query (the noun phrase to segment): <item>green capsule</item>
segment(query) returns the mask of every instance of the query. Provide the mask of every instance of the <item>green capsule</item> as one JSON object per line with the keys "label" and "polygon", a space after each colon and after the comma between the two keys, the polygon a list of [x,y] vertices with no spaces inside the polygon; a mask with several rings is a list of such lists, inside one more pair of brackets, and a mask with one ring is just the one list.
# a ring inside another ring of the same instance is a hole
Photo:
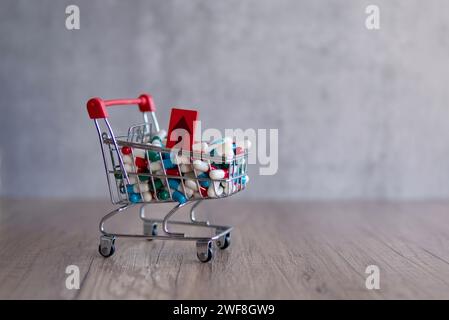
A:
{"label": "green capsule", "polygon": [[151,160],[149,161],[154,162],[160,160],[160,156],[159,153],[151,150],[148,150],[147,152],[147,156],[148,160]]}
{"label": "green capsule", "polygon": [[148,176],[144,175],[140,175],[138,176],[140,181],[147,181],[151,178]]}
{"label": "green capsule", "polygon": [[[158,190],[162,188],[163,186],[163,184],[161,180],[159,179],[154,179],[154,184],[156,188],[156,190]],[[153,191],[154,191],[153,184],[151,180],[147,183],[149,183],[150,190]]]}
{"label": "green capsule", "polygon": [[166,200],[170,198],[170,195],[168,191],[166,190],[162,190],[160,191],[159,191],[157,195],[160,200]]}
{"label": "green capsule", "polygon": [[229,163],[223,163],[219,166],[223,169],[229,169],[230,165]]}

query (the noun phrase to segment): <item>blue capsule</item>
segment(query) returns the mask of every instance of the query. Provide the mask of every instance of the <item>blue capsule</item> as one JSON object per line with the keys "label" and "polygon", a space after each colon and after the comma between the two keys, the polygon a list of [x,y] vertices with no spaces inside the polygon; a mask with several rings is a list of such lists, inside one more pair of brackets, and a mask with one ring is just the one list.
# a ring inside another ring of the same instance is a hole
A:
{"label": "blue capsule", "polygon": [[183,204],[187,202],[187,199],[181,192],[177,191],[173,191],[172,194],[173,199],[178,202],[178,203]]}
{"label": "blue capsule", "polygon": [[168,179],[168,183],[171,188],[175,190],[177,190],[180,184],[180,179]]}
{"label": "blue capsule", "polygon": [[170,169],[175,167],[176,165],[172,162],[170,158],[166,158],[168,159],[163,159],[163,162],[165,169]]}
{"label": "blue capsule", "polygon": [[133,186],[132,184],[128,184],[126,187],[127,193],[130,194],[134,193]]}
{"label": "blue capsule", "polygon": [[180,179],[168,179],[168,183],[171,189],[173,190],[172,193],[173,200],[174,200],[182,204],[186,202],[187,202],[187,197],[180,191]]}
{"label": "blue capsule", "polygon": [[165,159],[170,159],[170,152],[163,152],[162,154],[162,158]]}
{"label": "blue capsule", "polygon": [[[202,187],[207,188],[209,187],[210,183],[210,181],[208,180],[199,180],[199,183]],[[204,173],[199,174],[198,177],[199,178],[209,178],[209,175],[208,174],[204,172]]]}
{"label": "blue capsule", "polygon": [[141,195],[137,193],[130,193],[129,196],[129,200],[133,203],[137,203],[141,202]]}

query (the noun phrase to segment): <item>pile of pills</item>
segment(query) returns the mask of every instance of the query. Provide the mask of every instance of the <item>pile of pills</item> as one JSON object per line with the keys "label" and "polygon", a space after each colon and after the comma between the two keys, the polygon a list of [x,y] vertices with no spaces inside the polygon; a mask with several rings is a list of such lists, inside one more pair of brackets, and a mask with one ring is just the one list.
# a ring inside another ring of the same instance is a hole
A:
{"label": "pile of pills", "polygon": [[[216,198],[230,195],[241,190],[248,182],[249,178],[245,171],[246,169],[245,157],[238,157],[234,160],[235,156],[243,155],[244,151],[250,148],[250,141],[245,141],[244,148],[237,147],[231,138],[225,138],[209,143],[204,142],[193,144],[192,151],[196,154],[202,155],[193,159],[189,157],[181,156],[167,152],[140,149],[127,146],[122,147],[121,151],[124,167],[128,175],[129,184],[123,180],[119,164],[116,168],[115,177],[120,186],[120,192],[127,195],[130,202],[135,203],[157,201],[168,201],[172,199],[180,203],[185,203],[191,198]],[[161,130],[153,135],[148,143],[153,146],[164,147],[166,143],[166,130]],[[226,161],[211,161],[203,156],[208,156]]]}

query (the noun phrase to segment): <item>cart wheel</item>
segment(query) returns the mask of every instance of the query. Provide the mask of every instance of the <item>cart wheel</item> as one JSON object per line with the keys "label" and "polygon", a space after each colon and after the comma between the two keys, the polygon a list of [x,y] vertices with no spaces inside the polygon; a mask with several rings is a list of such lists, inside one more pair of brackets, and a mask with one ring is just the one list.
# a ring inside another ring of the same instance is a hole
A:
{"label": "cart wheel", "polygon": [[210,241],[207,242],[199,241],[197,243],[197,256],[200,261],[204,263],[208,262],[213,258],[212,242]]}
{"label": "cart wheel", "polygon": [[231,242],[230,233],[228,233],[218,239],[216,242],[217,247],[223,250],[229,247],[229,246]]}
{"label": "cart wheel", "polygon": [[[157,223],[150,222],[146,222],[146,220],[143,225],[143,231],[144,235],[146,235],[157,236],[158,234],[157,227]],[[154,239],[147,239],[148,241],[152,241]]]}
{"label": "cart wheel", "polygon": [[100,241],[99,249],[99,253],[104,257],[106,258],[112,256],[115,252],[115,238],[113,237],[101,236]]}

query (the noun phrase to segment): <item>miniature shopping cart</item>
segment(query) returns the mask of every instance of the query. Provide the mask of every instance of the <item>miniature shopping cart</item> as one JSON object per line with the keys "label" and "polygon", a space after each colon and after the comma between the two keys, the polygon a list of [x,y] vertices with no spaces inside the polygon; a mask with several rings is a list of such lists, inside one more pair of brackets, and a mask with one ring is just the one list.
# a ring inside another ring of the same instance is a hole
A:
{"label": "miniature shopping cart", "polygon": [[[175,152],[171,149],[149,143],[159,128],[155,112],[155,106],[151,96],[143,93],[138,99],[103,100],[99,98],[93,98],[88,101],[87,106],[89,117],[93,120],[99,136],[109,190],[112,203],[120,206],[107,214],[101,219],[99,227],[101,232],[99,252],[103,257],[111,257],[115,251],[115,239],[119,237],[130,238],[138,238],[150,240],[173,240],[196,241],[197,258],[202,262],[209,262],[213,256],[213,242],[221,249],[226,249],[230,244],[231,226],[213,225],[206,221],[196,220],[194,211],[203,200],[218,199],[233,195],[245,189],[247,180],[247,167],[248,151],[245,149],[231,158],[214,155],[195,150],[179,150]],[[220,163],[227,168],[228,175],[222,179],[212,181],[194,169],[188,177],[182,174],[182,161],[174,161],[177,165],[169,170],[165,168],[162,161],[162,170],[153,170],[151,165],[155,158],[145,157],[144,168],[140,167],[130,171],[125,162],[123,152],[124,148],[131,152],[126,156],[131,157],[132,164],[139,160],[138,154],[151,154],[160,160],[170,156],[179,159],[202,160],[210,165]],[[115,105],[137,105],[143,114],[144,123],[132,126],[128,129],[127,135],[116,136],[108,120],[108,113],[106,108]],[[140,218],[143,222],[143,234],[123,234],[106,231],[105,222],[114,216],[136,205],[140,206]],[[180,191],[186,191],[186,179],[193,180],[200,189],[205,182],[211,184],[216,189],[223,185],[226,192],[219,192],[215,190],[216,197],[210,198],[206,192],[198,192],[195,197],[186,198],[185,202],[176,201],[174,190],[169,186],[171,179],[178,179]],[[145,209],[148,205],[158,203],[177,203],[162,219],[150,218],[145,215]],[[189,227],[203,227],[209,229],[209,234],[205,236],[191,236],[171,230],[173,225],[184,228]],[[187,205],[191,205],[189,221],[176,221],[171,219],[178,210]],[[158,190],[161,185],[166,189],[164,198]],[[150,124],[149,115],[152,120]]]}

